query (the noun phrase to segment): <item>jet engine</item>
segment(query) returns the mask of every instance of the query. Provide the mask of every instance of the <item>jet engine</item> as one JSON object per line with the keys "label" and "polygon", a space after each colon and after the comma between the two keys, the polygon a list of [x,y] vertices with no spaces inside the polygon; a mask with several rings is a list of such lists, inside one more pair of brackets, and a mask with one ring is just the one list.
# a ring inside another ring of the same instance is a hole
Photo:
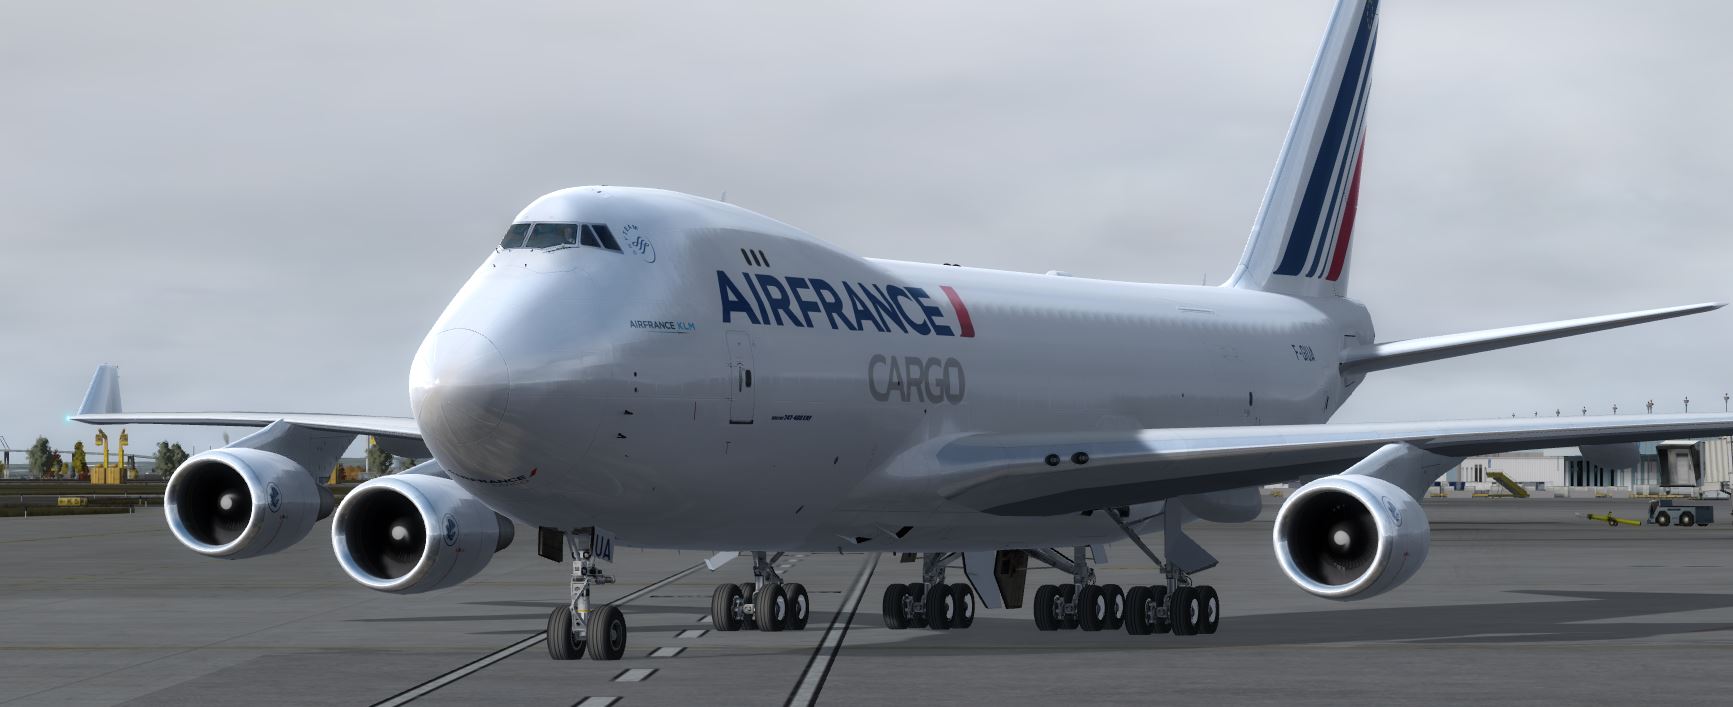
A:
{"label": "jet engine", "polygon": [[1282,571],[1304,590],[1317,596],[1341,600],[1369,598],[1394,588],[1413,576],[1426,558],[1429,547],[1429,523],[1417,501],[1394,484],[1371,476],[1344,474],[1320,478],[1303,486],[1284,503],[1274,523],[1274,549]]}
{"label": "jet engine", "polygon": [[172,532],[184,546],[207,556],[229,559],[239,559],[278,552],[305,538],[317,521],[330,515],[334,502],[331,492],[316,482],[307,469],[283,455],[252,448],[224,448],[199,453],[189,458],[173,473],[164,493],[164,511]]}
{"label": "jet engine", "polygon": [[447,477],[408,473],[374,479],[358,486],[345,497],[337,509],[332,526],[333,550],[344,572],[360,583],[375,590],[403,594],[418,593],[454,586],[480,573],[495,553],[511,544],[514,534],[513,524]]}

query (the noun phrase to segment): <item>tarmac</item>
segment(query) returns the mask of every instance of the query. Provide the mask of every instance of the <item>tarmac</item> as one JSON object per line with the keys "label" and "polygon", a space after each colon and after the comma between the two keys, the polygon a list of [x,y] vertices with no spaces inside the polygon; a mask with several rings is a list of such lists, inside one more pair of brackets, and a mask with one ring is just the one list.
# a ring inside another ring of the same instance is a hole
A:
{"label": "tarmac", "polygon": [[[1222,562],[1198,577],[1221,592],[1224,619],[1216,635],[1191,637],[1036,631],[1028,610],[980,610],[973,627],[964,631],[887,630],[878,609],[885,585],[915,580],[919,568],[890,555],[810,554],[784,557],[784,575],[809,587],[815,607],[805,631],[723,633],[709,630],[708,600],[715,583],[750,579],[750,561],[742,557],[712,574],[701,565],[705,553],[619,549],[611,569],[619,582],[597,590],[598,600],[623,600],[631,636],[627,660],[551,662],[541,638],[549,611],[566,599],[569,566],[537,558],[529,528],[478,577],[454,589],[414,596],[383,595],[355,585],[335,566],[324,522],[304,543],[277,555],[236,562],[210,560],[179,548],[155,511],[122,516],[0,518],[0,704],[415,704],[648,705],[1111,704],[1726,704],[1733,688],[1733,589],[1727,581],[1733,527],[1611,527],[1579,517],[1588,511],[1642,517],[1642,500],[1538,499],[1426,500],[1434,538],[1427,564],[1406,586],[1367,601],[1338,603],[1306,595],[1283,578],[1270,555],[1274,499],[1253,524],[1190,526],[1194,536]],[[1152,565],[1128,541],[1112,545],[1100,581],[1130,585],[1157,581]],[[1030,587],[1064,579],[1058,571],[1030,569]]]}

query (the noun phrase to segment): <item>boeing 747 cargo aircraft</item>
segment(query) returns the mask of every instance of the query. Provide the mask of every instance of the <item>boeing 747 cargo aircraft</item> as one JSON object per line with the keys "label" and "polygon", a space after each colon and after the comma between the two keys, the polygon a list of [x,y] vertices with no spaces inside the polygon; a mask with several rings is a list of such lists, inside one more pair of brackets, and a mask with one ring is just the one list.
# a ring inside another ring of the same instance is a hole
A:
{"label": "boeing 747 cargo aircraft", "polygon": [[[1387,369],[1717,309],[1703,304],[1399,341],[1378,341],[1369,309],[1348,296],[1379,2],[1343,0],[1336,7],[1237,269],[1222,287],[1147,284],[863,258],[774,219],[726,203],[655,189],[603,186],[560,189],[527,205],[431,327],[409,367],[413,418],[287,413],[140,413],[121,410],[117,368],[99,368],[77,421],[262,427],[227,447],[196,454],[173,472],[164,503],[169,530],[192,551],[224,560],[265,556],[301,541],[329,515],[335,558],[355,581],[380,592],[415,593],[450,587],[476,575],[521,525],[537,528],[541,553],[573,564],[571,601],[550,615],[546,643],[553,659],[619,659],[626,647],[626,620],[617,607],[589,602],[616,544],[751,554],[756,582],[715,588],[712,613],[717,630],[804,628],[808,590],[777,575],[776,552],[919,553],[919,580],[891,586],[882,599],[889,628],[967,629],[977,607],[1022,603],[1021,571],[1031,561],[1062,569],[1071,581],[1038,587],[1029,602],[1036,628],[1188,635],[1217,631],[1221,598],[1199,578],[1217,561],[1184,531],[1187,521],[1247,522],[1259,514],[1261,484],[1304,482],[1281,506],[1273,529],[1273,559],[1302,592],[1344,601],[1393,590],[1420,570],[1429,548],[1428,520],[1417,498],[1462,457],[1515,450],[1733,434],[1733,415],[1709,414],[1372,424],[1325,424],[1372,373]],[[355,487],[338,505],[319,479],[359,434],[373,436],[389,451],[432,461]],[[1148,586],[1099,584],[1091,567],[1105,544],[1129,538],[1153,564]],[[1139,537],[1157,530],[1162,542],[1150,548]]]}

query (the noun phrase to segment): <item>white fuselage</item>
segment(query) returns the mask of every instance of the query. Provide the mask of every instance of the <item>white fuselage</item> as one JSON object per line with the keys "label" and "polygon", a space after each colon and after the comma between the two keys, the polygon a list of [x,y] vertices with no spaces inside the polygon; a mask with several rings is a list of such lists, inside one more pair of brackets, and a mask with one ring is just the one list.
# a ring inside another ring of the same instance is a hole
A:
{"label": "white fuselage", "polygon": [[1359,381],[1338,374],[1337,356],[1344,346],[1373,341],[1371,321],[1359,304],[1338,298],[1303,298],[1229,288],[1142,284],[858,258],[783,224],[730,205],[657,190],[592,187],[557,191],[528,206],[515,221],[609,224],[622,252],[592,246],[499,249],[479,268],[431,330],[414,363],[410,393],[427,444],[453,477],[494,508],[528,524],[566,528],[596,524],[630,545],[681,548],[956,550],[1087,544],[1123,537],[1107,519],[1087,516],[1001,517],[948,504],[925,479],[923,448],[963,434],[1314,423],[1327,420]]}

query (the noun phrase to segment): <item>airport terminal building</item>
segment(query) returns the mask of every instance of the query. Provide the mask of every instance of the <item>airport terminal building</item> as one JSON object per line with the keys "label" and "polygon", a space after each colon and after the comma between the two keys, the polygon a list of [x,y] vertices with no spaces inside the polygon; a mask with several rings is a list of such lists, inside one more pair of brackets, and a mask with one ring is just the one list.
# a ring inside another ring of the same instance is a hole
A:
{"label": "airport terminal building", "polygon": [[1733,436],[1696,440],[1677,440],[1639,443],[1634,466],[1605,460],[1572,447],[1467,458],[1442,479],[1460,488],[1491,490],[1497,487],[1494,472],[1501,473],[1524,487],[1557,495],[1594,495],[1598,493],[1637,493],[1716,494],[1727,493],[1733,485]]}

